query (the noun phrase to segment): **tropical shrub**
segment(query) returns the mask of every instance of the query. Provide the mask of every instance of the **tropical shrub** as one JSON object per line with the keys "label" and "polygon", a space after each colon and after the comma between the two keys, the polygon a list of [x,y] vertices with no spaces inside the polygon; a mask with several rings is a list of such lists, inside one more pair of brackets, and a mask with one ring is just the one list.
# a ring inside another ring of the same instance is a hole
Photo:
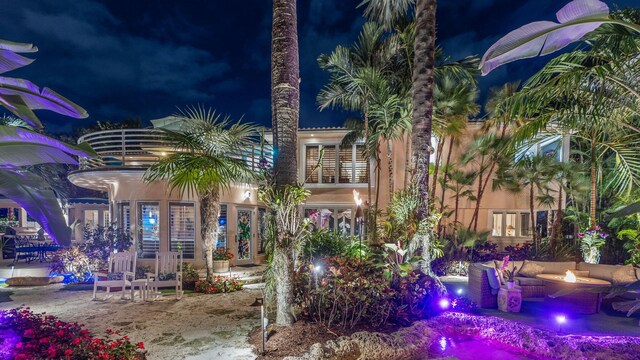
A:
{"label": "tropical shrub", "polygon": [[489,241],[485,241],[475,245],[472,249],[469,250],[471,259],[471,262],[484,262],[492,260],[499,258],[497,247],[497,244]]}
{"label": "tropical shrub", "polygon": [[531,254],[533,246],[532,242],[526,242],[522,244],[518,243],[514,245],[510,245],[505,247],[505,251],[509,257],[513,261],[522,261],[526,259],[532,260]]}
{"label": "tropical shrub", "polygon": [[130,235],[113,224],[107,227],[97,226],[92,228],[86,227],[83,229],[84,241],[79,244],[66,249],[60,250],[54,253],[50,266],[51,273],[62,274],[71,274],[70,280],[74,282],[81,281],[91,281],[93,272],[106,269],[109,256],[113,253],[125,251],[131,247],[133,242]]}
{"label": "tropical shrub", "polygon": [[192,263],[184,263],[182,270],[182,281],[183,289],[188,290],[195,290],[195,283],[200,280],[199,271],[194,267]]}
{"label": "tropical shrub", "polygon": [[303,247],[303,256],[313,262],[314,259],[318,259],[328,257],[340,256],[344,254],[350,239],[346,236],[337,231],[325,229],[320,229],[308,232]]}
{"label": "tropical shrub", "polygon": [[210,281],[206,280],[200,280],[196,281],[195,286],[195,292],[198,293],[210,294],[223,293],[228,293],[238,291],[243,289],[244,282],[235,277],[217,276],[213,276]]}
{"label": "tropical shrub", "polygon": [[214,251],[212,256],[214,261],[220,261],[229,260],[233,259],[234,255],[229,249],[223,247],[219,247],[221,248],[218,248]]}
{"label": "tropical shrub", "polygon": [[300,268],[295,277],[294,296],[294,302],[301,307],[303,314],[329,327],[336,325],[346,328],[351,328],[363,321],[376,327],[385,324],[394,311],[395,305],[393,301],[394,294],[388,281],[383,274],[383,269],[368,261],[362,262],[358,259],[333,257],[324,259],[321,267],[311,265]]}
{"label": "tropical shrub", "polygon": [[114,360],[126,359],[137,360],[146,359],[143,342],[133,344],[127,336],[107,329],[106,339],[95,337],[80,324],[63,322],[54,316],[34,313],[28,308],[19,307],[14,309],[0,311],[0,359],[28,360],[33,359],[97,359]]}

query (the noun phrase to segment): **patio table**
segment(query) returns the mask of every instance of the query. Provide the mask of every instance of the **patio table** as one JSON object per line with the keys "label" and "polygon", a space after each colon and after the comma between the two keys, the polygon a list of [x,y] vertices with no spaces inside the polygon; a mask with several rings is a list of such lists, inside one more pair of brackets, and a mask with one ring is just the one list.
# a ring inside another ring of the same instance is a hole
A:
{"label": "patio table", "polygon": [[[611,283],[607,281],[593,278],[580,277],[576,277],[576,282],[568,282],[564,280],[564,275],[544,274],[540,274],[535,277],[545,282],[545,302],[547,302],[558,310],[581,314],[593,314],[599,312],[602,296],[601,292],[590,291],[591,289],[611,286]],[[550,296],[561,290],[569,289],[568,288],[575,290],[573,293],[553,298]]]}

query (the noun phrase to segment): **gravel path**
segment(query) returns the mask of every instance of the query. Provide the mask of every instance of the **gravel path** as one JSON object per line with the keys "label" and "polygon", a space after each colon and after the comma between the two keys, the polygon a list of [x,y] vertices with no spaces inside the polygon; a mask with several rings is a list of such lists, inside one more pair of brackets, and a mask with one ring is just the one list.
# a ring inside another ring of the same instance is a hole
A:
{"label": "gravel path", "polygon": [[255,359],[247,338],[250,331],[259,324],[260,310],[247,306],[262,294],[259,290],[245,290],[229,294],[204,295],[200,294],[188,294],[178,301],[171,295],[165,295],[161,299],[151,302],[143,302],[139,300],[135,302],[120,300],[118,294],[106,301],[91,301],[91,290],[67,290],[61,284],[40,287],[20,288],[0,288],[0,309],[10,309],[24,304],[36,312],[44,312],[57,316],[63,321],[84,323],[90,331],[97,335],[103,334],[106,329],[120,330],[135,342],[143,341],[148,351],[148,359]]}

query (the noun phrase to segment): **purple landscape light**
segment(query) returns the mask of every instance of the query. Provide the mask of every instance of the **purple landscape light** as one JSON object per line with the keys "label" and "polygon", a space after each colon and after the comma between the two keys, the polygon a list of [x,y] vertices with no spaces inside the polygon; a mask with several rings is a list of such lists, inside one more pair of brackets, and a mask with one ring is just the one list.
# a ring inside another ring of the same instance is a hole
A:
{"label": "purple landscape light", "polygon": [[566,323],[567,321],[567,319],[565,315],[557,315],[555,318],[556,322],[560,325],[562,325]]}
{"label": "purple landscape light", "polygon": [[445,298],[441,298],[438,303],[439,307],[443,310],[445,310],[449,308],[451,304],[449,299]]}

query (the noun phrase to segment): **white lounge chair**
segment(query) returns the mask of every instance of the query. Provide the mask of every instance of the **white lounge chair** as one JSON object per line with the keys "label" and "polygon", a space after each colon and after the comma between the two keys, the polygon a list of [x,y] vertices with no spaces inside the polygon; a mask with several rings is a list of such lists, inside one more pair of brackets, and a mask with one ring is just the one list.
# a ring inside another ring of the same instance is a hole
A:
{"label": "white lounge chair", "polygon": [[147,273],[148,287],[152,296],[158,298],[161,294],[158,288],[169,287],[175,287],[176,293],[176,299],[180,300],[183,294],[182,287],[182,252],[156,252],[155,273]]}
{"label": "white lounge chair", "polygon": [[[110,290],[113,287],[117,287],[121,288],[121,298],[125,300],[125,294],[126,288],[131,286],[131,281],[135,279],[136,257],[136,253],[132,252],[123,252],[112,254],[108,260],[108,272],[94,272],[94,281],[93,300],[96,300],[97,287],[105,287],[107,295],[105,300],[110,298],[112,296]],[[107,278],[105,279],[99,279],[99,277]]]}

